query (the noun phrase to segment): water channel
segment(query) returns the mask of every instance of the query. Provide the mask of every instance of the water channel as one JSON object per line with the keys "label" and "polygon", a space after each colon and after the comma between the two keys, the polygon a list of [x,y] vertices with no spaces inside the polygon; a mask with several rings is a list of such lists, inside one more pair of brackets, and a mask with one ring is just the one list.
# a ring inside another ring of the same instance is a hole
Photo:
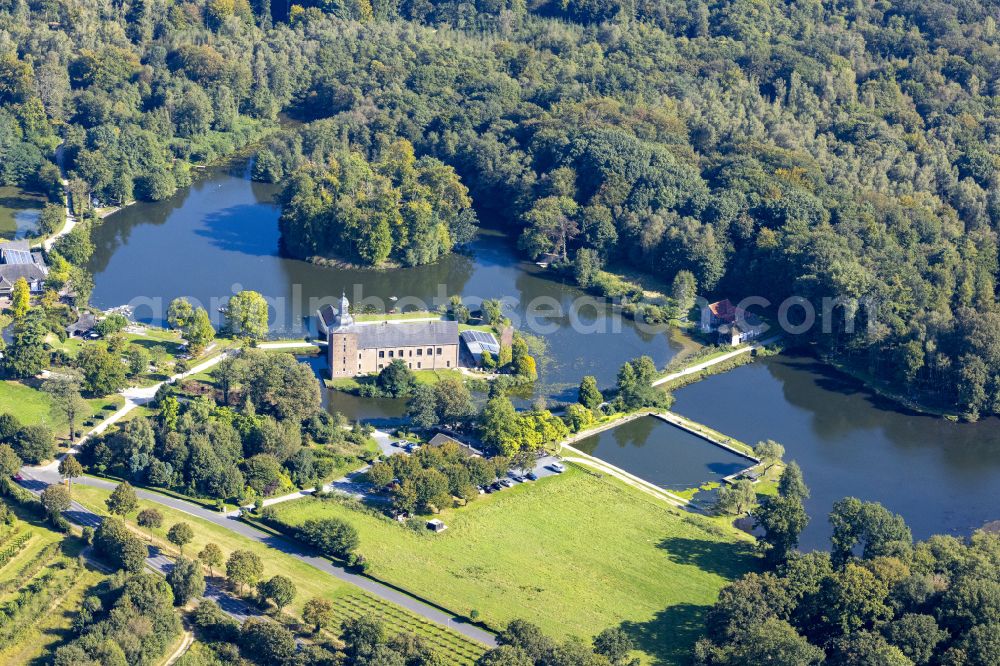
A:
{"label": "water channel", "polygon": [[869,501],[877,501],[904,517],[918,539],[937,533],[964,535],[1000,517],[1000,420],[990,419],[974,424],[957,424],[908,412],[866,390],[860,383],[809,357],[776,356],[709,378],[677,391],[674,411],[751,444],[770,437],[786,446],[786,460],[797,460],[812,494],[806,505],[812,520],[801,538],[806,548],[827,547],[830,530],[827,516],[834,501],[850,495]]}
{"label": "water channel", "polygon": [[[273,303],[273,335],[299,337],[310,334],[309,320],[316,305],[346,290],[353,302],[371,296],[390,308],[412,297],[433,304],[453,293],[472,298],[506,298],[508,315],[523,325],[530,302],[563,308],[563,315],[540,317],[543,328],[535,331],[547,342],[536,394],[572,401],[581,375],[594,374],[602,386],[611,386],[622,362],[646,353],[662,368],[681,345],[667,334],[645,332],[607,310],[577,303],[580,291],[550,278],[546,271],[519,258],[515,249],[497,233],[484,232],[471,246],[431,266],[385,271],[328,268],[278,256],[276,187],[249,182],[245,163],[209,171],[192,187],[161,203],[132,205],[109,218],[93,233],[96,250],[89,267],[95,276],[94,305],[104,308],[131,303],[139,319],[162,324],[169,299],[185,295],[213,312],[240,288],[259,290]],[[813,494],[807,505],[813,520],[802,537],[805,548],[824,547],[829,533],[826,515],[833,501],[847,495],[879,501],[906,518],[918,538],[935,533],[965,534],[1000,515],[1000,422],[991,420],[976,424],[954,424],[905,412],[874,397],[857,383],[808,358],[775,357],[703,381],[678,391],[675,411],[750,443],[770,437],[786,445],[787,458],[800,462]],[[677,482],[677,432],[665,425],[650,432],[609,434],[593,444],[595,453],[651,481],[674,487],[696,485]],[[330,393],[327,403],[351,417],[387,423],[403,415],[403,404]],[[710,466],[727,462],[706,459],[693,464],[711,472]],[[712,446],[696,441],[705,455],[718,453]],[[321,372],[323,360],[313,361]]]}
{"label": "water channel", "polygon": [[602,386],[611,386],[622,363],[645,353],[661,367],[682,345],[667,332],[641,331],[629,320],[583,296],[578,289],[549,278],[545,270],[519,258],[515,249],[501,234],[485,231],[471,245],[433,265],[385,271],[332,268],[279,256],[277,221],[280,209],[273,203],[276,187],[249,182],[245,163],[212,170],[188,189],[163,202],[134,204],[109,217],[93,234],[96,250],[88,266],[96,281],[91,303],[103,309],[131,303],[137,319],[162,325],[170,299],[186,296],[218,318],[218,310],[236,290],[251,289],[262,293],[272,304],[273,336],[301,337],[314,332],[311,321],[317,306],[338,300],[343,289],[356,307],[367,301],[378,308],[412,308],[417,301],[432,308],[447,302],[448,295],[461,294],[474,310],[483,298],[502,298],[511,321],[545,341],[535,393],[559,400],[575,400],[575,388],[583,375],[594,374]]}

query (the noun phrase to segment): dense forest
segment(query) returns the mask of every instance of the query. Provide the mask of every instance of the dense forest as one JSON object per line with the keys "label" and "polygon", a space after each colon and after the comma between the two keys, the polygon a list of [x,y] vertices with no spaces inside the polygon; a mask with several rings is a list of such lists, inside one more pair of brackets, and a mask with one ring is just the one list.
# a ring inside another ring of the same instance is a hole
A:
{"label": "dense forest", "polygon": [[[984,0],[872,3],[723,0],[716,2],[455,2],[354,0],[293,5],[288,16],[259,1],[128,0],[114,3],[5,0],[0,15],[0,179],[52,191],[58,188],[58,153],[79,206],[165,197],[190,179],[189,167],[231,152],[279,125],[279,113],[293,120],[262,151],[256,177],[285,183],[284,245],[296,256],[346,252],[361,263],[430,261],[466,237],[475,220],[464,201],[466,195],[483,223],[507,228],[528,255],[553,254],[569,262],[585,247],[609,265],[626,262],[668,281],[682,269],[692,272],[705,295],[864,299],[865,306],[838,317],[828,334],[815,327],[801,337],[827,355],[971,416],[1000,412],[1000,344],[995,292],[1000,195],[996,117],[998,61],[997,6]],[[341,209],[345,168],[356,178],[369,174],[362,208]],[[380,167],[410,144],[417,176],[405,179]],[[452,199],[443,209],[428,203],[427,170],[446,180]],[[295,201],[312,204],[329,198],[318,210],[303,210]],[[386,216],[380,207],[398,200],[401,207]],[[363,242],[342,233],[356,223]]]}
{"label": "dense forest", "polygon": [[766,532],[761,544],[770,567],[765,571],[751,573],[723,588],[717,602],[706,616],[705,636],[695,645],[694,663],[698,666],[735,666],[745,664],[808,664],[909,666],[928,664],[951,666],[990,666],[1000,661],[1000,539],[995,532],[978,531],[966,540],[940,534],[915,544],[903,519],[876,503],[866,503],[850,496],[835,503],[828,518],[833,528],[830,551],[796,552],[797,532],[807,523],[800,501],[809,494],[797,473],[783,475],[778,495],[767,499],[755,515],[755,524]]}

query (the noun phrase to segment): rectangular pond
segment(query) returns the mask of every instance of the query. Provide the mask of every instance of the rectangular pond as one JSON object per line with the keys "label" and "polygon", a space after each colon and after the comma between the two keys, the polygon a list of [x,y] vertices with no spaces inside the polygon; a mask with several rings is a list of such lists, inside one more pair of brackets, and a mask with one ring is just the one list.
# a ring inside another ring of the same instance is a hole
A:
{"label": "rectangular pond", "polygon": [[574,447],[663,488],[681,490],[696,487],[708,481],[715,481],[744,469],[752,464],[751,460],[714,444],[656,417],[648,416],[633,420],[579,441]]}

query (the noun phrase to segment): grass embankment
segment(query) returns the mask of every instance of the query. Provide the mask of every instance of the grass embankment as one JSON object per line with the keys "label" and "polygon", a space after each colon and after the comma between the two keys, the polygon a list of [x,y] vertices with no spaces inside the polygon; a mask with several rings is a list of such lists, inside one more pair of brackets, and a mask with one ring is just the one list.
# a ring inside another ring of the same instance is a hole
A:
{"label": "grass embankment", "polygon": [[446,511],[440,517],[449,527],[440,535],[413,528],[335,500],[303,499],[274,506],[277,517],[287,525],[297,525],[310,518],[341,517],[360,531],[360,551],[370,564],[370,574],[463,614],[476,610],[482,621],[501,629],[510,619],[522,617],[538,624],[548,633],[560,637],[572,634],[589,637],[605,628],[620,625],[634,638],[647,663],[675,663],[689,653],[701,627],[702,616],[725,583],[756,566],[747,537],[733,529],[721,528],[702,518],[665,505],[613,479],[572,468],[564,474],[477,499],[466,507]]}
{"label": "grass embankment", "polygon": [[[365,614],[383,617],[390,632],[402,631],[415,634],[424,638],[448,659],[448,663],[471,664],[486,648],[442,626],[425,620],[401,608],[372,596],[355,587],[319,570],[295,557],[259,543],[211,522],[173,508],[140,500],[139,510],[153,506],[164,515],[163,527],[152,531],[154,541],[164,552],[177,555],[177,549],[166,540],[166,533],[173,524],[183,521],[191,525],[196,536],[185,548],[185,555],[193,556],[202,550],[207,543],[213,542],[219,546],[225,557],[237,549],[250,550],[258,554],[263,562],[265,579],[280,573],[290,578],[296,586],[296,597],[287,610],[298,616],[304,603],[311,597],[322,597],[333,602],[338,620]],[[109,490],[77,485],[73,489],[74,498],[96,514],[107,515],[105,500],[110,494]],[[126,517],[129,523],[148,539],[149,530],[137,528],[134,512]],[[224,566],[222,571],[216,570],[215,575],[224,575]]]}
{"label": "grass embankment", "polygon": [[[452,378],[464,381],[465,376],[458,369],[443,369],[429,370],[413,370],[413,376],[418,384],[433,385],[438,383],[447,378]],[[324,380],[326,387],[332,389],[355,394],[359,391],[362,385],[374,382],[374,376],[363,376],[359,377],[348,377]]]}

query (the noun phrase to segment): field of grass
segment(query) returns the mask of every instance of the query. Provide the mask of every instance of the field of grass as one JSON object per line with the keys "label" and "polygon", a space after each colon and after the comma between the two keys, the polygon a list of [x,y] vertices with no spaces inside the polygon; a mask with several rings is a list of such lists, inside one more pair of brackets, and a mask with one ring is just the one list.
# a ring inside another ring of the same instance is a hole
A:
{"label": "field of grass", "polygon": [[[296,585],[297,595],[288,609],[297,615],[306,601],[315,596],[326,598],[334,603],[339,620],[363,614],[372,614],[385,617],[390,629],[400,629],[423,637],[449,658],[449,663],[470,664],[484,651],[483,647],[444,627],[424,620],[400,608],[382,601],[347,583],[341,581],[296,558],[249,539],[213,523],[184,512],[161,505],[154,505],[164,516],[163,528],[152,531],[154,540],[166,553],[177,553],[176,548],[166,541],[166,532],[175,522],[185,521],[191,525],[195,534],[193,541],[184,548],[187,555],[196,554],[209,542],[217,543],[226,558],[234,549],[254,550],[261,558],[264,565],[264,577],[268,578],[279,573],[289,577]],[[107,514],[104,502],[111,491],[76,484],[73,489],[74,499],[101,516]],[[135,527],[135,511],[126,518]],[[153,504],[140,500],[139,510]],[[146,529],[139,531],[148,537]]]}
{"label": "field of grass", "polygon": [[39,390],[17,381],[9,380],[0,381],[0,405],[4,411],[15,410],[19,420],[26,425],[43,424],[51,425],[50,402],[48,396]]}
{"label": "field of grass", "polygon": [[495,628],[518,616],[533,621],[555,637],[575,634],[588,638],[605,628],[620,625],[635,639],[646,663],[677,663],[688,653],[701,628],[702,616],[725,583],[756,566],[747,536],[661,503],[612,479],[573,469],[567,473],[480,498],[464,508],[448,510],[440,516],[449,527],[440,535],[413,529],[337,501],[308,498],[274,506],[278,519],[292,526],[317,517],[343,517],[358,529],[361,539],[359,550],[370,564],[370,574],[427,598],[460,614],[478,610],[481,619]]}
{"label": "field of grass", "polygon": [[[68,437],[68,426],[52,415],[50,407],[51,403],[48,395],[35,386],[22,382],[10,380],[0,381],[0,412],[11,410],[22,423],[28,425],[45,425],[51,428],[58,438]],[[99,416],[103,418],[113,413],[112,405],[116,411],[125,401],[120,395],[106,397],[86,400],[91,409],[80,417],[77,427],[85,430],[89,428],[83,424],[84,420]]]}

